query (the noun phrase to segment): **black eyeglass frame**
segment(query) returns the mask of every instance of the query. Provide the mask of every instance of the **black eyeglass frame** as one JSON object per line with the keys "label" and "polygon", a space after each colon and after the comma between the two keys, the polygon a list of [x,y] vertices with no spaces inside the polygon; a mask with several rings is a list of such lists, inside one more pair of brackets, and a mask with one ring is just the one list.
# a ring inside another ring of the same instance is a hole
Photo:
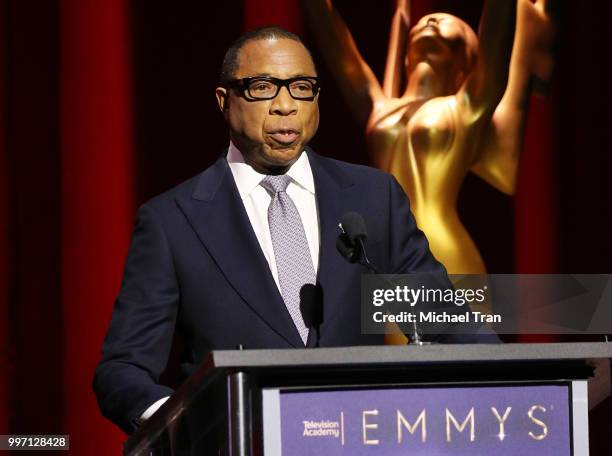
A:
{"label": "black eyeglass frame", "polygon": [[[241,90],[241,94],[245,100],[252,102],[257,101],[262,101],[271,100],[277,97],[282,87],[286,87],[288,92],[292,98],[301,101],[313,101],[316,97],[320,89],[319,81],[319,77],[306,76],[302,76],[286,79],[282,79],[271,77],[258,76],[260,77],[250,77],[232,80],[225,86],[228,88],[232,88]],[[276,91],[273,96],[261,98],[262,97],[254,97],[250,92],[249,86],[252,82],[259,80],[271,82],[276,86]],[[291,92],[289,85],[297,81],[301,81],[303,80],[308,81],[313,84],[313,96],[309,97],[295,97]]]}

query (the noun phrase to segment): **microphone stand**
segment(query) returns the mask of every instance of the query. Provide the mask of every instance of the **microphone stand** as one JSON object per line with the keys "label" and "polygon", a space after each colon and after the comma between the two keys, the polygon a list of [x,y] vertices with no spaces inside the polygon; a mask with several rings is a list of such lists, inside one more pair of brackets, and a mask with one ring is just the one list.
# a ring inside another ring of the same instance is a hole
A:
{"label": "microphone stand", "polygon": [[368,269],[371,273],[375,274],[379,274],[379,272],[375,266],[371,263],[367,257],[364,242],[363,237],[358,237],[357,239],[360,252],[359,258],[360,258],[359,262]]}
{"label": "microphone stand", "polygon": [[[367,256],[365,247],[363,237],[358,237],[357,240],[358,247],[360,251],[359,254],[359,263],[366,267],[371,273],[375,274],[379,274],[378,270],[370,261]],[[413,332],[410,336],[411,343],[417,346],[431,345],[431,342],[423,341],[420,336],[416,322],[416,318],[412,322],[412,330]]]}

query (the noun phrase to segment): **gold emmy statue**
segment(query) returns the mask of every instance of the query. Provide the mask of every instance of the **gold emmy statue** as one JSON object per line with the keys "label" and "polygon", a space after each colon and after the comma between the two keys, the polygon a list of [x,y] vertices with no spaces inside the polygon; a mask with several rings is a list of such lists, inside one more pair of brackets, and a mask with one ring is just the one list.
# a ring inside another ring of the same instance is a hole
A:
{"label": "gold emmy statue", "polygon": [[552,47],[555,28],[550,12],[550,0],[485,0],[478,35],[462,20],[450,14],[436,13],[424,16],[410,29],[409,0],[397,0],[391,27],[384,79],[382,86],[359,52],[348,28],[329,0],[303,0],[302,5],[323,54],[354,114],[365,125],[367,144],[372,163],[379,168],[392,173],[409,196],[417,224],[426,234],[435,257],[444,264],[449,274],[483,274],[486,269],[478,249],[458,217],[456,203],[460,188],[468,172],[472,171],[500,191],[511,195],[514,191],[529,98],[535,83],[548,81],[553,66]]}

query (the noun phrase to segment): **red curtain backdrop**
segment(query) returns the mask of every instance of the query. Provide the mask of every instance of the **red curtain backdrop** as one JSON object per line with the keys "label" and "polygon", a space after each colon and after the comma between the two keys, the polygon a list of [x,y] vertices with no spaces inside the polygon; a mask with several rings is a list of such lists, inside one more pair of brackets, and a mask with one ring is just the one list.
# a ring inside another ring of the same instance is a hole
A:
{"label": "red curtain backdrop", "polygon": [[[525,274],[548,274],[561,272],[559,263],[560,251],[557,177],[559,166],[558,128],[555,116],[556,97],[548,99],[533,97],[531,101],[525,135],[525,140],[519,172],[515,200],[515,239],[516,273]],[[558,341],[560,337],[553,335],[520,335],[517,342],[551,342]]]}
{"label": "red curtain backdrop", "polygon": [[5,88],[5,4],[0,2],[0,434],[7,434],[9,429],[8,417],[9,411],[8,393],[9,389],[10,365],[8,338],[8,323],[7,319],[8,311],[8,232],[7,228],[9,223],[8,204],[8,175],[6,159],[5,124],[4,108],[5,104],[4,96]]}
{"label": "red curtain backdrop", "polygon": [[70,434],[73,454],[119,454],[124,435],[99,415],[91,387],[93,373],[100,356],[100,349],[109,320],[114,299],[119,288],[122,268],[132,229],[134,213],[133,188],[134,164],[132,138],[133,131],[128,11],[128,4],[123,0],[66,0],[61,3],[61,185],[62,297],[65,333],[64,375],[65,383],[66,432]]}
{"label": "red curtain backdrop", "polygon": [[556,96],[549,98],[533,97],[530,104],[523,151],[518,178],[515,200],[515,223],[516,265],[517,273],[532,274],[559,273],[559,235],[558,192],[557,179],[560,159],[559,146],[556,140],[559,131],[556,119]]}
{"label": "red curtain backdrop", "polygon": [[244,29],[249,30],[256,27],[267,25],[277,25],[285,28],[294,33],[300,34],[302,31],[302,20],[298,0],[244,0]]}

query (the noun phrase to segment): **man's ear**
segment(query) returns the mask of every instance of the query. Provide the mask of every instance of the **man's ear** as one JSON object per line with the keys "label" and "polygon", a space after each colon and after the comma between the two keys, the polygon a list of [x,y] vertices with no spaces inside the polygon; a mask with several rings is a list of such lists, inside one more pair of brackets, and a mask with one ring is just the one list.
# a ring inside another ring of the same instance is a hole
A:
{"label": "man's ear", "polygon": [[225,113],[229,107],[229,94],[228,89],[227,89],[223,87],[217,87],[215,90],[215,94],[219,108],[224,115]]}

